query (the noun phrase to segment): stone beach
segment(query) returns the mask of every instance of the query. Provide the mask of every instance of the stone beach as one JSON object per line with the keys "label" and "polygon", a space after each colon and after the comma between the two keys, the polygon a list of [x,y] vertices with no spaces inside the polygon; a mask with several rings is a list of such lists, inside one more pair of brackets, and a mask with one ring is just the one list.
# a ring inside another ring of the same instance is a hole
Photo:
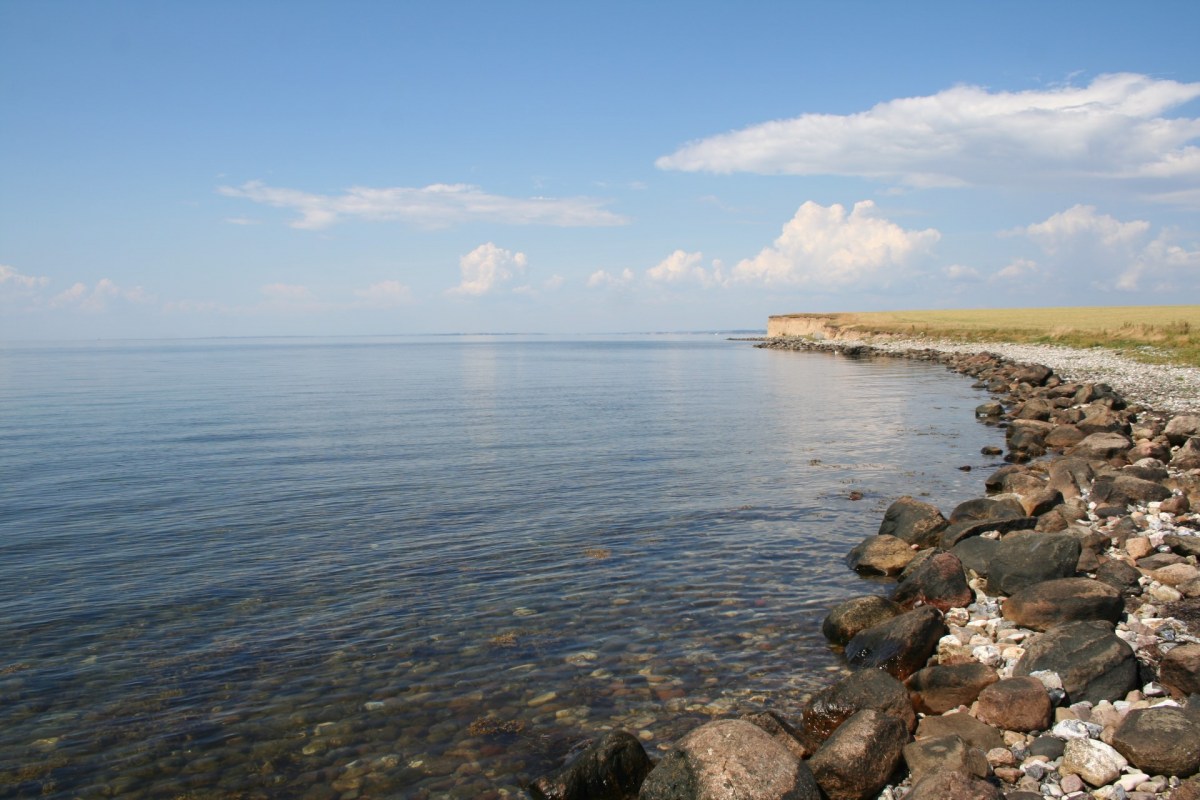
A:
{"label": "stone beach", "polygon": [[[847,566],[872,579],[861,596],[832,607],[822,631],[834,647],[843,647],[849,674],[813,694],[800,707],[759,710],[735,707],[688,732],[652,764],[635,737],[612,732],[557,772],[534,781],[528,789],[533,798],[777,799],[788,798],[1066,798],[1070,800],[1189,800],[1200,795],[1200,513],[1200,415],[1200,369],[1142,365],[1106,351],[1008,345],[979,346],[892,338],[832,341],[812,337],[764,340],[758,347],[828,352],[856,358],[900,357],[940,363],[975,380],[995,398],[975,410],[980,421],[1004,428],[1008,464],[984,479],[980,497],[942,510],[919,500],[920,486],[890,505],[878,529],[847,555]],[[880,597],[879,581],[892,583]]]}

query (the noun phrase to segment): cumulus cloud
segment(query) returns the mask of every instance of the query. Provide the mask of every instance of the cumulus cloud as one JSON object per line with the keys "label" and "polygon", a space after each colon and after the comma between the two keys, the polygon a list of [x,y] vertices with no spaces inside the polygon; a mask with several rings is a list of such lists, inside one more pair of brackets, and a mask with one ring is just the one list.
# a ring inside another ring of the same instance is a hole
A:
{"label": "cumulus cloud", "polygon": [[635,280],[635,275],[631,269],[626,268],[618,274],[614,274],[602,269],[594,272],[589,276],[586,284],[588,288],[619,287],[630,286]]}
{"label": "cumulus cloud", "polygon": [[33,291],[45,287],[49,282],[49,277],[24,275],[11,266],[0,264],[0,288],[13,289],[23,291]]}
{"label": "cumulus cloud", "polygon": [[1036,262],[1032,260],[1023,258],[1016,258],[997,272],[995,277],[999,279],[1006,280],[1014,279],[1035,273],[1039,270]]}
{"label": "cumulus cloud", "polygon": [[957,86],[929,96],[894,99],[851,115],[810,114],[764,123],[692,142],[655,161],[659,168],[671,170],[806,175],[849,175],[878,179],[914,187],[978,185],[1010,185],[1072,177],[1082,179],[1148,179],[1159,182],[1154,191],[1165,194],[1192,189],[1200,171],[1200,118],[1166,116],[1169,112],[1200,96],[1200,83],[1182,83],[1136,74],[1111,74],[1099,76],[1086,86],[1067,86],[1016,92],[991,91],[980,86]]}
{"label": "cumulus cloud", "polygon": [[944,267],[942,271],[946,278],[953,281],[969,282],[979,280],[981,276],[977,269],[972,267],[958,264],[954,264]]}
{"label": "cumulus cloud", "polygon": [[478,247],[460,258],[461,283],[449,293],[480,296],[491,292],[525,272],[527,261],[526,254],[518,252],[515,253],[497,246],[492,241]]}
{"label": "cumulus cloud", "polygon": [[466,222],[488,222],[518,225],[543,225],[565,227],[589,227],[627,224],[627,219],[604,208],[605,201],[588,197],[565,198],[519,198],[488,194],[479,187],[465,184],[434,184],[423,187],[392,187],[388,188],[352,187],[339,195],[329,195],[269,186],[259,181],[250,181],[237,187],[221,186],[217,190],[220,194],[293,211],[300,216],[289,225],[302,229],[323,229],[348,218],[372,221],[401,221],[431,228],[440,228]]}
{"label": "cumulus cloud", "polygon": [[154,297],[139,286],[128,289],[122,288],[109,279],[105,277],[91,287],[81,282],[77,282],[68,289],[52,297],[49,302],[50,308],[74,308],[85,311],[94,312],[104,311],[115,301],[137,304],[153,303]]}
{"label": "cumulus cloud", "polygon": [[[1178,241],[1177,231],[1161,228],[1156,235],[1150,222],[1143,220],[1123,221],[1104,213],[1089,205],[1077,205],[1012,233],[1025,236],[1039,247],[1044,254],[1045,270],[1061,274],[1082,273],[1098,288],[1128,291],[1149,289],[1165,291],[1200,288],[1200,244]],[[1011,264],[999,273],[1002,278],[1016,274]]]}
{"label": "cumulus cloud", "polygon": [[699,265],[703,258],[701,252],[687,253],[679,248],[658,264],[647,271],[647,277],[654,281],[675,282],[703,275],[706,271]]}
{"label": "cumulus cloud", "polygon": [[733,280],[771,285],[791,285],[825,289],[860,288],[867,281],[878,282],[896,274],[897,268],[928,252],[941,237],[936,229],[906,230],[895,223],[877,216],[872,201],[859,201],[848,214],[840,203],[826,207],[809,200],[801,206],[772,245],[765,248],[754,258],[741,260],[732,271]]}
{"label": "cumulus cloud", "polygon": [[373,284],[365,289],[355,290],[354,295],[359,298],[364,305],[376,308],[390,308],[405,305],[412,302],[412,293],[410,287],[394,280],[387,280]]}

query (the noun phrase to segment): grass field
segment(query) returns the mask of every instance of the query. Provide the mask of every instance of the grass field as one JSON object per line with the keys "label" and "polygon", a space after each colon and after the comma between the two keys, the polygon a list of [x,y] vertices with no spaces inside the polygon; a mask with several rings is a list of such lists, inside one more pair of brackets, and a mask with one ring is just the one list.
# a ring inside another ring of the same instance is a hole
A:
{"label": "grass field", "polygon": [[872,333],[930,336],[972,342],[1046,343],[1081,348],[1101,347],[1119,351],[1145,362],[1200,365],[1200,305],[1177,306],[1079,307],[1019,309],[987,309],[786,315],[824,320],[829,327]]}

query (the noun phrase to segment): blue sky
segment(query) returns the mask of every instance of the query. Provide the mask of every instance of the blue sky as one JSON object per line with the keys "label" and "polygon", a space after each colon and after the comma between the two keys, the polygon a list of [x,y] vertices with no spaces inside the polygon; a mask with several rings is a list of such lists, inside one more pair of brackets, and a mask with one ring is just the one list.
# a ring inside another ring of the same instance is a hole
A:
{"label": "blue sky", "polygon": [[1200,4],[795,2],[688,3],[82,2],[0,0],[0,339],[365,334],[495,331],[587,332],[756,328],[771,314],[798,311],[1200,302]]}

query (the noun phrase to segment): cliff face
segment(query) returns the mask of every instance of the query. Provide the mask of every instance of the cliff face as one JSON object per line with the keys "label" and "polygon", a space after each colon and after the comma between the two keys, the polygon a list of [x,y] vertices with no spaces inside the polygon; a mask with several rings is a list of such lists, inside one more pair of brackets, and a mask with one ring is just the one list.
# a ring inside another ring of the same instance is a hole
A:
{"label": "cliff face", "polygon": [[861,337],[856,331],[841,329],[830,324],[830,317],[816,314],[771,315],[768,320],[767,337],[791,336],[824,339],[856,339]]}

